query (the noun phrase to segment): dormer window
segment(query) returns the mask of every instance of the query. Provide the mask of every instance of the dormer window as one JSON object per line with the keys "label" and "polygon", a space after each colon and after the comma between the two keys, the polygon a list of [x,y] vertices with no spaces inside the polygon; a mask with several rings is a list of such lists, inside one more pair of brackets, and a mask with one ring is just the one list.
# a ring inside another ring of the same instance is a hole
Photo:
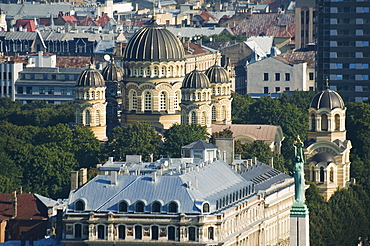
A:
{"label": "dormer window", "polygon": [[152,212],[157,212],[157,213],[161,212],[161,204],[158,202],[154,202],[152,205]]}
{"label": "dormer window", "polygon": [[128,204],[124,201],[122,202],[120,202],[119,205],[119,212],[128,212]]}
{"label": "dormer window", "polygon": [[135,206],[135,212],[144,212],[144,203],[140,201],[136,203]]}
{"label": "dormer window", "polygon": [[210,212],[210,208],[209,203],[204,203],[203,206],[203,213],[209,213]]}
{"label": "dormer window", "polygon": [[175,202],[171,202],[170,204],[169,202],[168,208],[168,212],[171,213],[177,213],[178,211],[178,206]]}
{"label": "dormer window", "polygon": [[84,202],[79,200],[80,201],[75,202],[75,210],[78,211],[83,211],[85,210],[85,206]]}

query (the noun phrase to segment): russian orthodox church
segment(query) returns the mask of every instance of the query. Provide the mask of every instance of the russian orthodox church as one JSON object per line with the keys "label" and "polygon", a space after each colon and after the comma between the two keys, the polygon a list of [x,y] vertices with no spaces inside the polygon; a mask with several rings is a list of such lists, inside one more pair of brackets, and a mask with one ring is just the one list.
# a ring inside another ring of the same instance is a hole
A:
{"label": "russian orthodox church", "polygon": [[[209,133],[212,133],[212,124],[231,124],[231,82],[229,74],[224,68],[217,65],[217,58],[213,65],[204,72],[196,69],[187,74],[186,68],[187,60],[194,60],[194,55],[186,56],[183,45],[175,35],[152,20],[149,25],[137,31],[127,44],[122,61],[122,68],[112,62],[102,70],[103,76],[96,76],[97,82],[91,81],[84,86],[85,90],[95,90],[95,84],[98,83],[104,87],[107,112],[106,116],[109,124],[119,123],[124,126],[140,121],[148,122],[160,129],[168,129],[174,124],[190,124],[194,123],[206,126]],[[76,118],[79,119],[78,123],[95,129],[94,121],[87,123],[78,118],[87,113],[82,109],[76,109]],[[80,82],[88,71],[93,70],[90,68],[83,72],[77,82],[76,88],[82,87]],[[84,103],[96,104],[94,97],[84,98]],[[202,65],[210,62],[206,60]],[[98,137],[102,141],[101,133]]]}
{"label": "russian orthodox church", "polygon": [[342,188],[347,186],[350,179],[350,163],[349,156],[352,146],[350,140],[347,140],[346,135],[345,121],[346,108],[342,99],[338,93],[328,88],[320,92],[313,98],[309,110],[309,123],[308,140],[306,141],[304,150],[306,158],[305,169],[305,174],[306,180],[315,182],[324,198],[328,200],[331,196],[338,188]]}

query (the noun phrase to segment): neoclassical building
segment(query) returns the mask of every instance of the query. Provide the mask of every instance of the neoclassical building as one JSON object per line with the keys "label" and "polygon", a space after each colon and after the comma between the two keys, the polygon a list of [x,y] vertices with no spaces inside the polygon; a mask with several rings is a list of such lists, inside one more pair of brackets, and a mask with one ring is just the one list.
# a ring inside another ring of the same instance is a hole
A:
{"label": "neoclassical building", "polygon": [[293,178],[255,160],[249,160],[232,167],[221,159],[215,145],[199,140],[181,148],[184,158],[162,158],[152,163],[143,163],[138,156],[126,157],[126,162],[115,162],[111,157],[104,165],[98,165],[99,175],[80,187],[71,189],[67,206],[63,216],[63,242],[66,246],[73,245],[201,245],[206,246],[223,245],[227,246],[238,245],[249,246],[266,245],[289,245],[289,211],[293,203],[294,187]]}
{"label": "neoclassical building", "polygon": [[308,139],[305,143],[305,154],[306,158],[305,169],[305,176],[307,180],[312,181],[316,183],[325,199],[328,200],[337,188],[342,188],[347,186],[350,179],[350,163],[349,158],[350,150],[352,146],[350,141],[346,137],[345,118],[346,108],[342,99],[338,93],[329,89],[327,89],[318,93],[312,100],[309,110],[309,124]]}

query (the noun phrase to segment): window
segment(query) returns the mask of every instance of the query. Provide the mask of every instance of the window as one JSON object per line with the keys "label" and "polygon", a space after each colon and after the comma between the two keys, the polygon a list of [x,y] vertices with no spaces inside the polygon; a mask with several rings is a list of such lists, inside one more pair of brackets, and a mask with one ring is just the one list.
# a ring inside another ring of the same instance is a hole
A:
{"label": "window", "polygon": [[311,72],[309,74],[309,80],[314,80],[314,74],[315,73]]}
{"label": "window", "polygon": [[275,87],[275,92],[279,92],[280,91],[280,87]]}
{"label": "window", "polygon": [[207,115],[206,111],[203,111],[202,114],[201,121],[201,125],[204,126],[206,125],[207,121]]}
{"label": "window", "polygon": [[90,126],[91,122],[91,115],[89,110],[86,110],[85,113],[85,124],[86,126]]}
{"label": "window", "polygon": [[315,131],[316,129],[316,121],[315,116],[313,113],[311,116],[311,131]]}
{"label": "window", "polygon": [[275,73],[275,81],[280,81],[280,73]]}
{"label": "window", "polygon": [[74,227],[74,236],[76,239],[80,239],[82,236],[82,225],[80,224],[75,224]]}
{"label": "window", "polygon": [[119,212],[127,212],[128,210],[128,204],[124,201],[122,202],[120,202],[119,205]]}
{"label": "window", "polygon": [[264,94],[268,94],[269,92],[269,91],[268,87],[264,87]]}
{"label": "window", "polygon": [[168,229],[168,240],[170,240],[175,241],[175,227],[171,226],[169,226]]}
{"label": "window", "polygon": [[135,212],[144,212],[144,203],[140,201],[136,203],[135,206]]}
{"label": "window", "polygon": [[335,116],[335,131],[340,131],[340,117],[337,113]]}
{"label": "window", "polygon": [[160,110],[167,110],[167,95],[165,91],[162,91],[160,95]]}
{"label": "window", "polygon": [[171,202],[170,204],[169,202],[168,208],[168,212],[171,213],[176,213],[179,211],[177,211],[178,209],[177,204],[175,202]]}
{"label": "window", "polygon": [[152,96],[151,92],[147,91],[146,91],[144,95],[145,100],[144,103],[144,110],[150,111],[151,109],[152,111]]}
{"label": "window", "polygon": [[17,87],[17,94],[23,94],[23,88],[24,87],[21,86]]}
{"label": "window", "polygon": [[290,87],[285,87],[285,91],[290,91]]}
{"label": "window", "polygon": [[216,121],[216,110],[215,106],[212,106],[212,121]]}
{"label": "window", "polygon": [[325,114],[324,113],[321,117],[321,130],[323,131],[327,131],[328,129],[328,116]]}
{"label": "window", "polygon": [[49,95],[53,95],[54,93],[54,87],[48,87],[48,93]]}
{"label": "window", "polygon": [[32,94],[32,87],[26,87],[26,94]]}
{"label": "window", "polygon": [[179,100],[180,96],[178,91],[176,91],[174,97],[175,95],[174,100],[174,109],[177,110],[179,105]]}
{"label": "window", "polygon": [[213,227],[209,227],[208,230],[208,239],[210,240],[214,240],[214,228]]}
{"label": "window", "polygon": [[263,81],[268,81],[269,80],[268,76],[269,78],[268,73],[264,73],[263,79],[265,80]]}
{"label": "window", "polygon": [[159,233],[159,229],[158,226],[152,226],[151,228],[152,234],[152,238],[150,239],[154,240],[158,240]]}
{"label": "window", "polygon": [[125,226],[123,225],[119,225],[118,228],[118,238],[121,239],[125,239],[125,232],[126,234]]}
{"label": "window", "polygon": [[66,95],[67,93],[67,88],[63,87],[62,89],[61,87],[61,95]]}
{"label": "window", "polygon": [[191,114],[191,124],[197,124],[197,116],[195,111],[192,111]]}
{"label": "window", "polygon": [[290,73],[285,73],[285,81],[290,81]]}
{"label": "window", "polygon": [[135,228],[135,239],[142,239],[142,227],[137,225],[138,226],[133,227]]}
{"label": "window", "polygon": [[158,202],[154,202],[152,205],[152,212],[160,212],[161,210],[161,204]]}
{"label": "window", "polygon": [[84,202],[80,201],[77,201],[75,204],[75,210],[78,211],[84,211],[85,209]]}
{"label": "window", "polygon": [[196,241],[196,228],[194,227],[189,227],[188,230],[188,237],[189,241]]}
{"label": "window", "polygon": [[95,122],[96,126],[100,126],[101,124],[101,115],[100,110],[97,110],[95,114]]}
{"label": "window", "polygon": [[203,212],[205,213],[209,213],[210,212],[210,208],[208,203],[204,203],[203,206]]}

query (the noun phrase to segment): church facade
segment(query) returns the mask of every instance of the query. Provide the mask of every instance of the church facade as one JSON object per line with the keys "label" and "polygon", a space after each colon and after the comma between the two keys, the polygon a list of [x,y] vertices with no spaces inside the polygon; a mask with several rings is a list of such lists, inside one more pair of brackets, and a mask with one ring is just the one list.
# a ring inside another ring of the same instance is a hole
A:
{"label": "church facade", "polygon": [[315,182],[324,198],[328,200],[331,196],[338,188],[342,188],[348,186],[350,179],[350,162],[349,157],[352,146],[350,141],[346,137],[345,118],[346,108],[342,99],[338,93],[329,89],[327,89],[318,93],[312,100],[309,110],[309,124],[308,139],[305,143],[304,151],[306,156],[305,173],[306,180]]}
{"label": "church facade", "polygon": [[[119,121],[123,127],[138,121],[145,121],[160,129],[167,129],[174,124],[200,124],[207,127],[208,133],[212,132],[211,128],[212,124],[231,124],[231,81],[228,72],[222,67],[217,65],[217,54],[198,55],[201,67],[213,60],[214,65],[203,72],[197,70],[196,54],[186,56],[183,45],[175,35],[163,27],[158,26],[154,19],[150,24],[136,32],[127,45],[124,52],[121,69],[116,65],[109,64],[103,71],[105,85],[108,89],[106,95],[108,102],[107,119],[110,123]],[[192,65],[195,58],[195,69],[191,71],[186,71],[188,59]],[[76,111],[76,114],[85,115]]]}

